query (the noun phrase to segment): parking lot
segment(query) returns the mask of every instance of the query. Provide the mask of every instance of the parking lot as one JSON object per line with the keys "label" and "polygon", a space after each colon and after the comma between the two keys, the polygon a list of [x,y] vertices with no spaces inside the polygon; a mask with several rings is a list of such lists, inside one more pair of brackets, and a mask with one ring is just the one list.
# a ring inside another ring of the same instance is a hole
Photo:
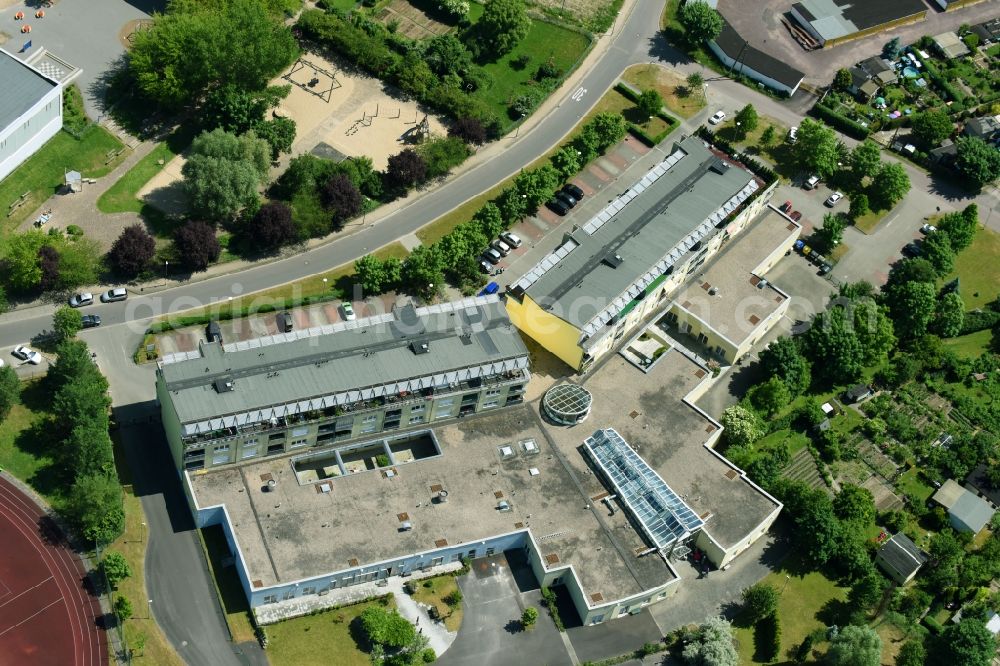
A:
{"label": "parking lot", "polygon": [[42,376],[47,373],[52,355],[43,353],[36,347],[30,346],[29,341],[24,341],[24,345],[35,351],[40,352],[39,364],[36,365],[26,360],[15,357],[13,351],[18,345],[11,346],[0,349],[0,364],[12,366],[20,379],[25,380]]}

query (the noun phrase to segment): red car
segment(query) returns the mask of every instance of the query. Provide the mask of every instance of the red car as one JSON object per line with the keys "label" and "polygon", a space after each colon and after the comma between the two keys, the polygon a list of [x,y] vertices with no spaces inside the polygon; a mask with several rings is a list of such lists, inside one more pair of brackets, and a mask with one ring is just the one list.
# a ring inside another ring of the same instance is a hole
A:
{"label": "red car", "polygon": [[784,202],[779,209],[780,211],[787,214],[792,208],[792,203],[790,200]]}
{"label": "red car", "polygon": [[797,211],[792,211],[789,215],[790,218],[794,221],[798,222],[802,217],[802,216],[801,212]]}

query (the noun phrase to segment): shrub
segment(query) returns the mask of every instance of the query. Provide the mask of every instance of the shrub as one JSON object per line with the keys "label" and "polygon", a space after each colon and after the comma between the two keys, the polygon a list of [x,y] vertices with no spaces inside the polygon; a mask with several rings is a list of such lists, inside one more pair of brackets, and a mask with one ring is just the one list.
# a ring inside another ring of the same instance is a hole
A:
{"label": "shrub", "polygon": [[870,129],[854,121],[824,105],[817,103],[812,109],[811,114],[825,121],[831,126],[856,139],[863,140],[869,135]]}
{"label": "shrub", "polygon": [[101,562],[100,567],[109,584],[112,589],[117,589],[117,584],[131,576],[131,571],[127,561],[120,553],[112,551],[108,551]]}
{"label": "shrub", "polygon": [[133,613],[132,605],[128,599],[122,596],[117,596],[114,601],[113,608],[113,612],[119,621],[123,621],[131,617]]}
{"label": "shrub", "polygon": [[435,178],[447,174],[451,168],[460,164],[470,155],[470,150],[463,140],[457,137],[450,136],[442,138],[435,138],[419,146],[417,152],[424,160],[426,164],[426,179]]}
{"label": "shrub", "polygon": [[412,148],[408,148],[388,158],[388,165],[385,176],[389,188],[399,191],[404,191],[424,181],[427,176],[427,164],[423,157]]}
{"label": "shrub", "polygon": [[332,212],[334,223],[341,227],[344,222],[355,216],[361,211],[363,203],[362,196],[357,187],[348,176],[342,173],[337,173],[327,181],[320,192],[320,199],[324,206]]}
{"label": "shrub", "polygon": [[107,255],[107,259],[111,269],[120,276],[126,278],[133,278],[140,274],[147,266],[155,254],[155,240],[148,232],[142,224],[134,224],[126,227],[114,242]]}
{"label": "shrub", "polygon": [[478,145],[485,143],[487,136],[486,129],[481,121],[475,118],[466,117],[457,119],[448,131],[449,136],[454,136],[459,138],[468,143]]}
{"label": "shrub", "polygon": [[522,626],[526,629],[530,628],[537,622],[538,616],[538,612],[536,608],[529,606],[524,609],[520,621]]}
{"label": "shrub", "polygon": [[754,627],[755,659],[766,662],[776,659],[780,651],[780,623],[776,613],[772,613],[756,623]]}
{"label": "shrub", "polygon": [[298,231],[292,217],[292,212],[288,205],[282,202],[271,202],[262,206],[244,225],[242,232],[249,244],[261,251],[272,251],[286,244],[297,240]]}

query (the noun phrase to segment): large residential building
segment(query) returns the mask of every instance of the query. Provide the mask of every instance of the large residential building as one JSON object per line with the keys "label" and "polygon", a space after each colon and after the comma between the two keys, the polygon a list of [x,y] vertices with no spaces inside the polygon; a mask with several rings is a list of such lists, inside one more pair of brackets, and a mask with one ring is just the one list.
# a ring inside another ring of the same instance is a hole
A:
{"label": "large residential building", "polygon": [[583,226],[566,235],[558,247],[508,289],[507,308],[516,327],[581,373],[612,350],[618,342],[654,312],[666,306],[671,294],[763,210],[773,190],[747,170],[693,136],[676,143],[668,157]]}
{"label": "large residential building", "polygon": [[462,416],[520,403],[529,377],[527,350],[496,295],[418,308],[408,305],[382,315],[229,344],[202,342],[197,350],[164,357],[157,371],[157,392],[165,431],[177,468],[193,470],[344,442],[357,438]]}
{"label": "large residential building", "polygon": [[41,49],[23,61],[0,47],[0,115],[0,179],[4,178],[39,149],[62,128],[63,117],[62,108],[63,86],[80,72]]}

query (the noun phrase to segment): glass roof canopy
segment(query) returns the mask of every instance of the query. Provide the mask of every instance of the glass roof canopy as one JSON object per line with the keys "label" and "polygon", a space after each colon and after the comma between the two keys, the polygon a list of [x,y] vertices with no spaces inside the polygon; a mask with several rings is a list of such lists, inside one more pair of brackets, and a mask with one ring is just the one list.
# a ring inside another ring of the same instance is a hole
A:
{"label": "glass roof canopy", "polygon": [[627,443],[614,429],[609,428],[597,431],[584,442],[584,447],[614,487],[620,499],[640,524],[648,537],[657,548],[664,549],[702,527],[704,522]]}

